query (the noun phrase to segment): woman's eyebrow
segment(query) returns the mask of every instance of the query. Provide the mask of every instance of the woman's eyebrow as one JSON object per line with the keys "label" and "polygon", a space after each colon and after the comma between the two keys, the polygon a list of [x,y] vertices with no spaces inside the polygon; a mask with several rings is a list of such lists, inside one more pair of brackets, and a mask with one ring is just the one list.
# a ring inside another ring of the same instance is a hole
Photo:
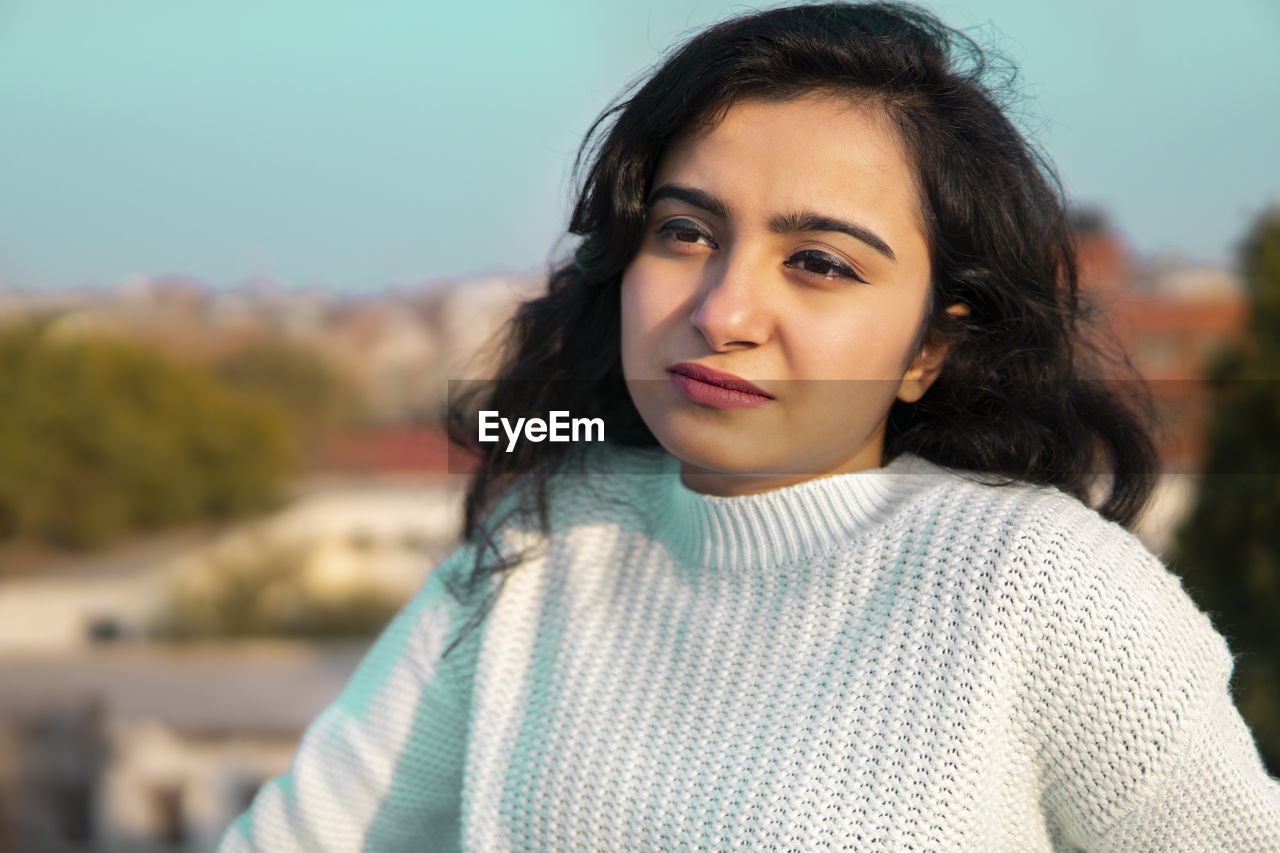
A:
{"label": "woman's eyebrow", "polygon": [[[860,241],[894,262],[897,256],[887,242],[866,227],[808,210],[793,213],[777,214],[769,220],[769,228],[776,233],[791,233],[811,231],[822,231],[842,233]],[[729,207],[722,199],[706,191],[677,184],[666,184],[651,192],[646,205],[651,206],[662,199],[674,199],[684,202],[721,218],[729,219]]]}
{"label": "woman's eyebrow", "polygon": [[891,247],[881,238],[871,230],[863,226],[807,210],[803,210],[795,213],[779,214],[772,217],[769,222],[770,229],[776,233],[789,233],[813,231],[822,231],[843,233],[867,245],[892,261],[896,261],[896,256]]}
{"label": "woman's eyebrow", "polygon": [[703,190],[676,184],[666,184],[652,192],[647,200],[646,204],[651,207],[658,201],[669,198],[685,202],[708,212],[721,218],[729,218],[729,209],[727,204],[720,198]]}

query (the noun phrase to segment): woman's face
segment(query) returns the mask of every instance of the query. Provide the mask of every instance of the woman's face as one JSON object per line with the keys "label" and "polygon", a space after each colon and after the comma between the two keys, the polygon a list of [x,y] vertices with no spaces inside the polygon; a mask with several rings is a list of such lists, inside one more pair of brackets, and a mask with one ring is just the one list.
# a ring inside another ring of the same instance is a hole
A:
{"label": "woman's face", "polygon": [[930,265],[913,172],[896,134],[878,111],[831,95],[813,94],[782,102],[744,100],[734,104],[715,128],[671,148],[658,166],[652,186],[646,231],[638,252],[624,272],[621,285],[622,365],[630,394],[642,418],[661,444],[682,462],[682,480],[692,489],[721,496],[757,492],[823,476],[881,466],[886,417],[894,399],[917,400],[935,377],[946,351],[917,343],[928,301]]}

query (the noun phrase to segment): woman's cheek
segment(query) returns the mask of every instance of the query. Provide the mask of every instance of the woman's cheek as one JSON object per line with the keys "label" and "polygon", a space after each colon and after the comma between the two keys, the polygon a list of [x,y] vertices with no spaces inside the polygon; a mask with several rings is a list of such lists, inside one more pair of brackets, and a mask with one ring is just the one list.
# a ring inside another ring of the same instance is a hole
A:
{"label": "woman's cheek", "polygon": [[660,315],[660,288],[654,287],[651,279],[644,274],[644,270],[633,264],[624,274],[621,285],[620,296],[622,336],[622,351],[624,376],[633,379],[654,379],[654,362],[661,360],[660,343],[660,329],[657,319]]}
{"label": "woman's cheek", "polygon": [[[665,275],[651,264],[633,264],[624,275],[620,293],[624,351],[629,345],[636,350],[642,349],[657,359],[670,354],[661,352],[661,346],[668,343],[671,336],[678,333],[677,327],[682,319],[688,320],[687,299],[681,294],[681,277],[677,274]],[[633,352],[633,356],[640,356],[641,352]]]}
{"label": "woman's cheek", "polygon": [[793,314],[789,330],[790,334],[793,367],[796,377],[873,380],[895,380],[900,378],[899,367],[910,345],[914,329],[894,321],[895,314],[864,303],[859,306],[826,306],[824,310]]}

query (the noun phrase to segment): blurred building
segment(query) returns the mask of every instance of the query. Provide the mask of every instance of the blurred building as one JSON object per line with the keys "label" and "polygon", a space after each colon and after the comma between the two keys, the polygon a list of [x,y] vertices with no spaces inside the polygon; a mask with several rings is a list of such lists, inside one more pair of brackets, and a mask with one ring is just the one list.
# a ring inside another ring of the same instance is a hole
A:
{"label": "blurred building", "polygon": [[[390,601],[405,601],[420,585],[427,571],[452,549],[460,531],[463,478],[382,469],[380,473],[352,471],[336,472],[309,481],[294,502],[276,515],[220,533],[197,529],[131,542],[108,552],[64,559],[59,564],[0,581],[0,654],[74,653],[114,642],[142,641],[152,636],[176,595],[214,595],[221,583],[253,584],[253,579],[240,576],[261,569],[289,585],[290,595],[279,597],[282,609],[367,595]],[[282,553],[293,563],[280,566]]]}
{"label": "blurred building", "polygon": [[540,291],[546,284],[541,275],[496,276],[421,284],[392,291],[362,294],[339,294],[316,290],[288,289],[267,281],[252,281],[239,288],[213,291],[186,276],[134,276],[114,291],[7,291],[0,294],[0,322],[39,317],[51,322],[51,334],[66,338],[109,335],[140,340],[190,360],[214,364],[255,343],[278,340],[308,348],[323,356],[357,387],[365,421],[382,426],[413,424],[438,419],[447,404],[448,380],[489,376],[493,368],[498,331],[520,301]]}
{"label": "blurred building", "polygon": [[1150,387],[1155,406],[1161,456],[1167,471],[1196,471],[1202,461],[1206,366],[1214,356],[1242,337],[1247,308],[1242,286],[1234,275],[1217,268],[1197,266],[1165,259],[1134,265],[1120,237],[1095,218],[1078,234],[1082,289],[1101,307],[1106,325]]}
{"label": "blurred building", "polygon": [[261,783],[286,770],[304,727],[337,695],[366,648],[364,643],[318,646],[273,642],[189,648],[142,646],[105,647],[82,655],[0,657],[0,682],[9,686],[0,695],[0,850],[15,852],[171,853],[212,850],[225,826],[248,805]]}
{"label": "blurred building", "polygon": [[1167,258],[1136,263],[1122,238],[1097,214],[1085,214],[1076,221],[1081,290],[1100,311],[1101,326],[1130,359],[1149,389],[1156,439],[1164,471],[1154,501],[1138,528],[1148,545],[1159,553],[1170,546],[1173,532],[1194,494],[1194,477],[1203,460],[1207,402],[1206,367],[1213,357],[1242,338],[1247,308],[1242,284],[1230,272]]}
{"label": "blurred building", "polygon": [[371,641],[203,640],[181,643],[155,641],[151,633],[175,592],[192,591],[199,611],[214,607],[219,583],[247,583],[243,571],[274,572],[272,549],[305,543],[293,575],[266,577],[271,601],[288,610],[317,605],[337,612],[375,591],[390,603],[369,631],[374,634],[455,544],[460,520],[461,479],[384,464],[377,473],[354,464],[311,480],[288,508],[267,520],[214,535],[204,531],[135,544],[18,578],[0,580],[0,804],[0,851],[103,851],[107,853],[186,853],[210,851],[229,822],[246,807],[262,782],[286,770],[306,725],[336,696]]}
{"label": "blurred building", "polygon": [[[269,642],[159,643],[149,641],[149,629],[168,591],[210,569],[209,557],[231,547],[253,547],[257,540],[244,530],[198,544],[182,555],[163,554],[97,575],[91,565],[0,583],[0,748],[0,851],[210,851],[219,832],[246,806],[260,783],[286,769],[303,729],[344,684],[368,641],[314,644]],[[324,601],[335,607],[374,588],[401,602],[409,597],[457,538],[459,493],[451,482],[394,479],[371,482],[345,478],[316,484],[299,501],[251,535],[278,541],[307,541],[312,546],[285,602]],[[105,558],[125,564],[126,553]]]}
{"label": "blurred building", "polygon": [[[488,371],[482,350],[520,299],[542,287],[541,279],[495,277],[357,296],[284,289],[266,281],[216,293],[181,275],[134,278],[115,291],[7,291],[0,296],[0,322],[38,317],[51,335],[66,338],[114,336],[144,341],[183,358],[212,363],[260,341],[287,341],[316,349],[356,382],[366,405],[361,427],[337,437],[289,506],[272,517],[230,529],[192,529],[146,537],[97,554],[53,556],[0,547],[0,646],[0,853],[35,851],[209,851],[228,822],[246,806],[262,782],[286,769],[305,726],[334,698],[370,641],[157,641],[165,616],[204,617],[217,603],[234,611],[238,600],[225,594],[227,585],[270,587],[258,600],[259,616],[285,624],[301,610],[335,614],[363,601],[373,634],[454,545],[460,528],[463,476],[449,476],[448,445],[439,429],[420,425],[444,410],[449,380]],[[386,602],[390,610],[368,609],[368,601]]]}

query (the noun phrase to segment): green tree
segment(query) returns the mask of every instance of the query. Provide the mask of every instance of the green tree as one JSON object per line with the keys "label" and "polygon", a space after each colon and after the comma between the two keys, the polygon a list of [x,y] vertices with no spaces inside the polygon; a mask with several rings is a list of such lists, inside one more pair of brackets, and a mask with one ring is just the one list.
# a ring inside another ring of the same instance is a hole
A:
{"label": "green tree", "polygon": [[1241,268],[1247,286],[1250,312],[1247,339],[1209,366],[1211,411],[1207,429],[1206,462],[1195,505],[1179,532],[1174,567],[1195,599],[1208,611],[1238,657],[1233,686],[1236,703],[1255,734],[1270,774],[1280,775],[1280,461],[1280,271],[1280,210],[1271,210],[1259,219],[1243,246]]}
{"label": "green tree", "polygon": [[75,548],[95,548],[132,529],[160,527],[205,518],[229,518],[273,506],[295,466],[296,445],[287,420],[274,407],[231,391],[206,370],[173,361],[137,344],[109,338],[58,336],[56,324],[30,323],[0,329],[0,540],[21,536]]}
{"label": "green tree", "polygon": [[352,384],[333,364],[311,348],[276,340],[262,340],[237,351],[219,363],[216,368],[218,375],[232,388],[275,405],[289,418],[306,454],[312,456],[326,438],[355,419],[359,409],[357,396]]}

